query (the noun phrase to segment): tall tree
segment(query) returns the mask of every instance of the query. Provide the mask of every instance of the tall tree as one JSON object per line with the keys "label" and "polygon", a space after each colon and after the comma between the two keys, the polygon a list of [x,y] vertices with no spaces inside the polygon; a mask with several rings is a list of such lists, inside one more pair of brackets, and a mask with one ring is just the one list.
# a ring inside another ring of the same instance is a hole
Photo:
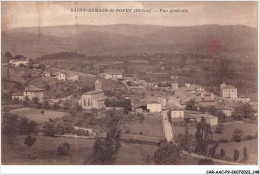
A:
{"label": "tall tree", "polygon": [[207,153],[209,141],[211,140],[212,136],[211,128],[209,124],[207,122],[206,124],[206,119],[203,117],[201,117],[201,121],[197,124],[196,129],[197,129],[195,134],[196,142],[195,152],[196,152],[200,154],[206,155]]}
{"label": "tall tree", "polygon": [[114,164],[116,160],[116,154],[117,154],[120,147],[120,134],[121,136],[120,126],[122,122],[123,116],[122,112],[114,111],[116,110],[112,110],[107,112],[107,126],[108,130],[107,135],[105,139],[99,138],[96,140],[94,144],[92,153],[89,161],[90,161],[91,164],[96,164],[107,165]]}
{"label": "tall tree", "polygon": [[181,159],[181,149],[175,144],[174,143],[165,141],[161,143],[159,148],[155,151],[153,158],[154,163],[160,165],[174,165],[178,164]]}

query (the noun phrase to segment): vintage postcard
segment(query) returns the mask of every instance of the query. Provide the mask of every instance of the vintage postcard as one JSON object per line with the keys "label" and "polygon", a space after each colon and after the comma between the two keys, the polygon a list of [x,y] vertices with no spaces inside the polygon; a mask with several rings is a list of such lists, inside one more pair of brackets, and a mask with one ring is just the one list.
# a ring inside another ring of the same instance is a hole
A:
{"label": "vintage postcard", "polygon": [[258,165],[258,2],[241,1],[221,2],[194,1],[152,2],[91,2],[58,2],[46,1],[10,2],[2,1],[1,6],[1,126],[1,165],[212,165]]}

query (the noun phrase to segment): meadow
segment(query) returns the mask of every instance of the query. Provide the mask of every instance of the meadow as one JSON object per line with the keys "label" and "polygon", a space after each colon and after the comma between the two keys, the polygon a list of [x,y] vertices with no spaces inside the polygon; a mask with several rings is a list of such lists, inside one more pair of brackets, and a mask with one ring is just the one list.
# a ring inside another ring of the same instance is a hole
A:
{"label": "meadow", "polygon": [[[43,123],[49,120],[50,119],[54,119],[63,117],[66,113],[66,112],[57,111],[53,110],[47,110],[31,108],[25,107],[27,108],[21,108],[10,110],[10,114],[11,113],[26,117],[30,120],[32,120],[39,124]],[[44,111],[44,113],[41,112]]]}

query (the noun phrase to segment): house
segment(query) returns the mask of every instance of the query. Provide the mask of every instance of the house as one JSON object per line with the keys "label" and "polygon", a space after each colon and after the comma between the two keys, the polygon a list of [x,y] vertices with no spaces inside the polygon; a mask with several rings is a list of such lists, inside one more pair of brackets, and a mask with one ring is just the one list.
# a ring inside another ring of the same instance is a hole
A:
{"label": "house", "polygon": [[151,98],[148,100],[155,101],[161,103],[162,107],[165,108],[167,104],[167,99],[165,97],[161,96],[157,96],[152,98]]}
{"label": "house", "polygon": [[93,134],[93,129],[89,128],[77,127],[72,127],[76,130],[81,130],[89,133],[90,135]]}
{"label": "house", "polygon": [[245,96],[240,96],[242,97],[237,98],[237,102],[248,103],[250,102],[250,98],[246,98]]}
{"label": "house", "polygon": [[39,88],[33,85],[29,85],[29,86],[25,88],[24,94],[24,98],[27,96],[29,100],[33,100],[36,96],[39,100],[39,102],[42,102],[43,101],[44,93],[44,89]]}
{"label": "house", "polygon": [[51,77],[51,73],[49,72],[45,72],[44,71],[43,76],[47,77]]}
{"label": "house", "polygon": [[104,103],[105,99],[106,98],[102,89],[102,84],[98,77],[95,83],[95,89],[94,91],[90,91],[83,93],[81,98],[79,102],[79,105],[84,109],[101,109],[105,107]]}
{"label": "house", "polygon": [[205,90],[204,87],[200,86],[196,86],[195,89],[200,92],[203,92]]}
{"label": "house", "polygon": [[135,113],[142,113],[147,110],[147,104],[144,103],[146,102],[139,101],[137,102],[132,103],[132,105],[134,109]]}
{"label": "house", "polygon": [[20,58],[22,59],[11,59],[10,58],[9,63],[11,66],[18,67],[22,65],[27,66],[28,66],[30,62],[30,60],[25,58]]}
{"label": "house", "polygon": [[56,72],[58,73],[54,73],[54,76],[59,80],[66,81],[66,74],[61,72]]}
{"label": "house", "polygon": [[215,101],[215,97],[213,92],[203,92],[201,95],[201,101],[208,102],[214,102]]}
{"label": "house", "polygon": [[192,87],[191,86],[191,84],[189,83],[185,83],[185,87],[188,88]]}
{"label": "house", "polygon": [[224,83],[220,85],[220,91],[221,97],[233,99],[231,100],[237,100],[237,88],[233,86],[229,85],[227,85]]}
{"label": "house", "polygon": [[12,100],[17,99],[20,101],[24,100],[24,96],[23,93],[16,93],[12,94]]}
{"label": "house", "polygon": [[75,73],[69,73],[66,75],[66,79],[71,81],[75,81],[79,80],[79,75]]}
{"label": "house", "polygon": [[215,107],[220,111],[221,111],[228,117],[230,117],[231,116],[234,109],[235,108],[230,107],[226,105],[219,105]]}
{"label": "house", "polygon": [[154,81],[147,80],[145,83],[146,86],[153,88],[158,88],[158,84],[160,84],[158,82]]}
{"label": "house", "polygon": [[172,89],[178,89],[179,85],[179,83],[177,82],[172,82],[171,85]]}
{"label": "house", "polygon": [[104,74],[104,78],[107,79],[118,80],[122,80],[123,78],[123,77],[122,73],[118,72],[107,72]]}
{"label": "house", "polygon": [[174,122],[176,118],[176,120],[182,119],[184,122],[184,110],[176,106],[171,106],[170,109],[171,113],[170,113],[172,121],[173,122]]}
{"label": "house", "polygon": [[154,101],[150,101],[152,102],[148,102],[147,105],[147,110],[148,110],[153,113],[154,112],[161,112],[162,108],[162,106],[160,102]]}

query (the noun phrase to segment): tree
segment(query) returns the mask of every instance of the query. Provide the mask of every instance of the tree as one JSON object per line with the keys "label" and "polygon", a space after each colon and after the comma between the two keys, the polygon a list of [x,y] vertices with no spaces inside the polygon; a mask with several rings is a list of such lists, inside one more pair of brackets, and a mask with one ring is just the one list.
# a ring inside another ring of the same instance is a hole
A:
{"label": "tree", "polygon": [[224,122],[227,117],[223,111],[218,111],[216,114],[217,118],[218,116],[218,121],[223,122]]}
{"label": "tree", "polygon": [[191,153],[193,151],[195,144],[195,139],[193,135],[189,134],[188,130],[186,127],[186,131],[184,135],[183,134],[179,134],[176,140],[176,142],[181,149],[187,151],[189,153]]}
{"label": "tree", "polygon": [[91,164],[108,165],[113,164],[115,162],[116,158],[115,153],[112,148],[111,145],[112,144],[107,143],[106,139],[98,138],[95,142],[93,146],[93,150],[91,156]]}
{"label": "tree", "polygon": [[50,108],[49,103],[46,99],[43,103],[43,107],[46,109],[49,109]]}
{"label": "tree", "polygon": [[26,58],[22,55],[17,55],[13,58],[15,59],[19,59]]}
{"label": "tree", "polygon": [[189,110],[197,110],[196,105],[194,100],[189,100],[187,104],[186,105],[186,109]]}
{"label": "tree", "polygon": [[34,104],[38,104],[39,100],[39,98],[37,97],[35,97],[31,100],[33,100]]}
{"label": "tree", "polygon": [[36,140],[37,139],[31,136],[27,136],[25,139],[24,143],[25,145],[26,143],[27,147],[31,147],[35,142]]}
{"label": "tree", "polygon": [[171,142],[163,141],[160,145],[160,146],[155,152],[153,158],[154,163],[160,165],[174,165],[178,164],[181,158],[181,149],[176,145]]}
{"label": "tree", "polygon": [[31,136],[27,136],[25,139],[24,144],[26,144],[28,148],[28,153],[30,159],[31,155],[29,151],[29,148],[36,142],[36,138]]}
{"label": "tree", "polygon": [[12,100],[14,104],[19,104],[19,102],[20,102],[18,98],[15,98]]}
{"label": "tree", "polygon": [[32,134],[30,133],[35,133],[36,129],[36,122],[34,121],[29,121],[29,119],[25,117],[21,117],[19,121],[19,134],[23,135]]}
{"label": "tree", "polygon": [[210,114],[213,115],[217,115],[218,109],[216,107],[212,106],[209,111]]}
{"label": "tree", "polygon": [[48,122],[44,124],[43,127],[43,133],[47,136],[49,136],[54,137],[55,135],[55,131],[54,124],[50,122]]}
{"label": "tree", "polygon": [[209,152],[209,154],[211,157],[215,157],[216,154],[216,150],[219,144],[217,143],[216,142],[212,148],[211,147],[211,152]]}
{"label": "tree", "polygon": [[12,58],[12,56],[10,52],[8,51],[6,51],[4,55],[4,57],[11,58]]}
{"label": "tree", "polygon": [[244,147],[243,150],[243,157],[245,161],[246,159],[247,161],[248,157],[247,147]]}
{"label": "tree", "polygon": [[108,130],[107,135],[105,139],[99,138],[96,140],[94,144],[92,153],[89,161],[93,164],[99,164],[104,165],[113,164],[116,160],[116,154],[117,154],[120,147],[120,134],[121,136],[120,126],[122,122],[122,112],[114,111],[116,110],[109,110],[107,114],[107,126]]}
{"label": "tree", "polygon": [[242,140],[243,133],[242,130],[236,129],[235,129],[232,134],[233,138],[234,141],[239,142]]}
{"label": "tree", "polygon": [[58,103],[55,103],[53,106],[54,109],[59,109],[60,107]]}
{"label": "tree", "polygon": [[236,107],[232,113],[232,115],[231,115],[234,119],[239,120],[249,119],[254,117],[254,110],[252,106],[248,103],[244,103],[246,104],[242,104]]}
{"label": "tree", "polygon": [[42,70],[43,72],[46,68],[46,65],[42,64],[39,64],[38,68]]}
{"label": "tree", "polygon": [[29,100],[28,96],[25,96],[24,102],[24,106],[28,106]]}
{"label": "tree", "polygon": [[239,159],[239,151],[235,149],[234,152],[233,158],[235,162],[236,161]]}
{"label": "tree", "polygon": [[197,124],[196,129],[197,129],[195,134],[196,142],[195,152],[199,153],[200,154],[206,155],[207,153],[209,141],[211,140],[212,134],[210,125],[207,122],[206,124],[206,119],[203,117],[201,117],[201,121]]}
{"label": "tree", "polygon": [[3,115],[2,124],[2,135],[4,139],[5,140],[10,144],[14,144],[14,142],[19,133],[19,124],[18,115],[7,113],[9,112],[5,112]]}
{"label": "tree", "polygon": [[216,128],[215,133],[220,134],[223,132],[224,128],[224,126],[222,122],[221,122],[217,124]]}
{"label": "tree", "polygon": [[56,148],[56,155],[62,155],[60,156],[69,155],[71,146],[70,144],[66,142],[61,142],[63,143],[58,144]]}
{"label": "tree", "polygon": [[220,158],[224,158],[225,156],[225,150],[222,148],[220,151]]}

